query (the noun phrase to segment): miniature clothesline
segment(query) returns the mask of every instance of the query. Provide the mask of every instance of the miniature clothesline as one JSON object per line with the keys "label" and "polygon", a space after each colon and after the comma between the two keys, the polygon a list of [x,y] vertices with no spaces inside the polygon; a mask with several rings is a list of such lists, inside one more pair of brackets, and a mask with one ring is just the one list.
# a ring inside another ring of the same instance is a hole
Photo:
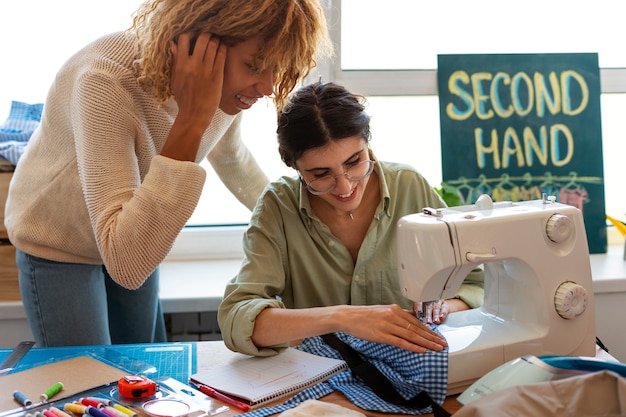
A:
{"label": "miniature clothesline", "polygon": [[[450,191],[454,191],[461,200],[462,204],[472,204],[480,194],[488,194],[496,201],[525,201],[541,198],[543,194],[557,196],[557,201],[574,206],[582,211],[584,203],[590,202],[588,193],[582,184],[595,184],[602,183],[602,177],[579,177],[573,172],[566,176],[554,176],[549,173],[534,178],[530,173],[514,177],[504,174],[496,178],[487,178],[484,174],[474,179],[468,179],[462,176],[458,180],[444,181],[444,186]],[[521,184],[515,184],[515,182],[524,182]],[[477,185],[470,185],[473,181]],[[489,184],[497,182],[495,186]]]}

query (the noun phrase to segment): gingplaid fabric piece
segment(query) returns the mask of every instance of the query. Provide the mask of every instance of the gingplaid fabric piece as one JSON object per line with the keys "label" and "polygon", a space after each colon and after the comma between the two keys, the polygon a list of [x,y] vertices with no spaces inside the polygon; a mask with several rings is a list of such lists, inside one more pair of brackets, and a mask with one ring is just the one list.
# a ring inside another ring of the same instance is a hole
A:
{"label": "gingplaid fabric piece", "polygon": [[17,165],[18,160],[24,152],[27,144],[23,142],[13,141],[8,142],[0,142],[0,157],[1,157],[7,160],[13,165]]}
{"label": "gingplaid fabric piece", "polygon": [[[408,400],[422,391],[426,391],[436,403],[442,404],[445,399],[447,388],[448,364],[448,349],[438,352],[429,352],[422,354],[413,353],[393,346],[365,341],[344,333],[336,333],[338,338],[349,345],[361,355],[363,359],[370,362],[388,379],[399,394]],[[335,390],[341,391],[352,403],[365,410],[389,413],[418,415],[432,412],[431,407],[420,409],[414,409],[389,403],[376,396],[373,391],[358,378],[352,375],[351,371],[347,370],[333,376],[325,382],[303,391],[286,402],[277,406],[264,408],[241,415],[247,417],[265,417],[294,407],[308,399],[318,399]],[[341,354],[326,344],[320,337],[306,338],[297,348],[317,355],[341,359]],[[437,332],[436,325],[431,327]]]}
{"label": "gingplaid fabric piece", "polygon": [[16,165],[20,157],[23,153],[27,143],[33,133],[40,123],[43,108],[43,104],[30,104],[16,101],[12,101],[9,117],[0,127],[0,156],[8,160],[13,164]]}

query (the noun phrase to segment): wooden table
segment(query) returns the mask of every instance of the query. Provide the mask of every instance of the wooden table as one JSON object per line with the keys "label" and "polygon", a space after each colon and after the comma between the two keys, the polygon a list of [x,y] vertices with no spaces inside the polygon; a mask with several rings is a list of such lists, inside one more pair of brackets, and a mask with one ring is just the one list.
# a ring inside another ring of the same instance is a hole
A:
{"label": "wooden table", "polygon": [[[230,351],[221,341],[210,341],[206,342],[197,342],[197,370],[202,371],[211,369],[218,367],[244,355]],[[367,411],[361,409],[350,402],[341,392],[336,391],[320,399],[321,401],[325,401],[340,405],[347,408],[359,411],[369,416],[382,417],[406,417],[406,414],[392,414]],[[459,410],[461,406],[456,400],[456,395],[447,398],[443,405],[444,409],[451,414]],[[228,417],[237,415],[243,413],[231,406],[229,411],[218,415],[218,417]],[[427,417],[432,416],[432,414],[424,414],[423,416]],[[286,401],[284,399],[276,404]]]}
{"label": "wooden table", "polygon": [[[365,411],[354,405],[340,392],[334,392],[330,394],[320,399],[320,400],[329,402],[340,405],[344,407],[359,411],[369,416],[381,417],[400,416],[405,417],[408,415],[402,414],[392,414],[369,411]],[[451,414],[459,410],[461,406],[456,400],[457,394],[449,397],[444,401],[443,408]],[[432,412],[427,414],[423,414],[424,417],[433,417]]]}

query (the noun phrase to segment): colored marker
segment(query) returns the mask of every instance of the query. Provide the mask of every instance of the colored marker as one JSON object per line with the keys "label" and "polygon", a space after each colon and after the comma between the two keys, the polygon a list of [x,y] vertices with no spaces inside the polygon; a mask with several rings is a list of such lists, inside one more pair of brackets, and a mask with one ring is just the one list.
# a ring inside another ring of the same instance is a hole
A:
{"label": "colored marker", "polygon": [[55,395],[59,393],[63,388],[63,384],[60,382],[58,382],[52,386],[45,391],[44,392],[40,397],[42,401],[46,401],[51,398]]}
{"label": "colored marker", "polygon": [[205,385],[198,385],[198,389],[205,394],[211,397],[233,406],[243,411],[249,411],[250,407],[246,404],[222,393],[212,388]]}
{"label": "colored marker", "polygon": [[128,408],[116,403],[113,406],[115,409],[120,411],[130,417],[136,417],[137,414],[133,411]]}
{"label": "colored marker", "polygon": [[110,416],[99,409],[99,408],[91,406],[88,406],[86,411],[87,413],[88,414],[93,417],[108,417]]}
{"label": "colored marker", "polygon": [[128,417],[126,414],[118,410],[111,406],[107,406],[101,409],[104,413],[105,413],[111,417]]}
{"label": "colored marker", "polygon": [[129,416],[125,413],[113,407],[115,406],[111,405],[111,406],[107,406],[103,408],[103,411],[106,411],[108,415],[109,414],[113,416],[113,414],[117,417],[127,417]]}
{"label": "colored marker", "polygon": [[26,397],[26,395],[17,390],[15,390],[14,392],[13,390],[13,395],[14,399],[24,406],[28,406],[32,405],[32,401]]}

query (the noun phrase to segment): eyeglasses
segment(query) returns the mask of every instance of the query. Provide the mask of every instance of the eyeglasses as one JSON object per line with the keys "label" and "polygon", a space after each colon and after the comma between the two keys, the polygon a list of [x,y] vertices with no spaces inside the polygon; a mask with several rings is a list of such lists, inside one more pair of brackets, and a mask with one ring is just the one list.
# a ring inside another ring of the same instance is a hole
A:
{"label": "eyeglasses", "polygon": [[328,193],[335,189],[337,183],[337,179],[341,177],[345,177],[350,181],[356,182],[368,177],[373,171],[375,161],[367,160],[359,163],[351,167],[341,174],[333,176],[331,175],[316,179],[308,183],[303,179],[309,192],[315,195],[320,195]]}

